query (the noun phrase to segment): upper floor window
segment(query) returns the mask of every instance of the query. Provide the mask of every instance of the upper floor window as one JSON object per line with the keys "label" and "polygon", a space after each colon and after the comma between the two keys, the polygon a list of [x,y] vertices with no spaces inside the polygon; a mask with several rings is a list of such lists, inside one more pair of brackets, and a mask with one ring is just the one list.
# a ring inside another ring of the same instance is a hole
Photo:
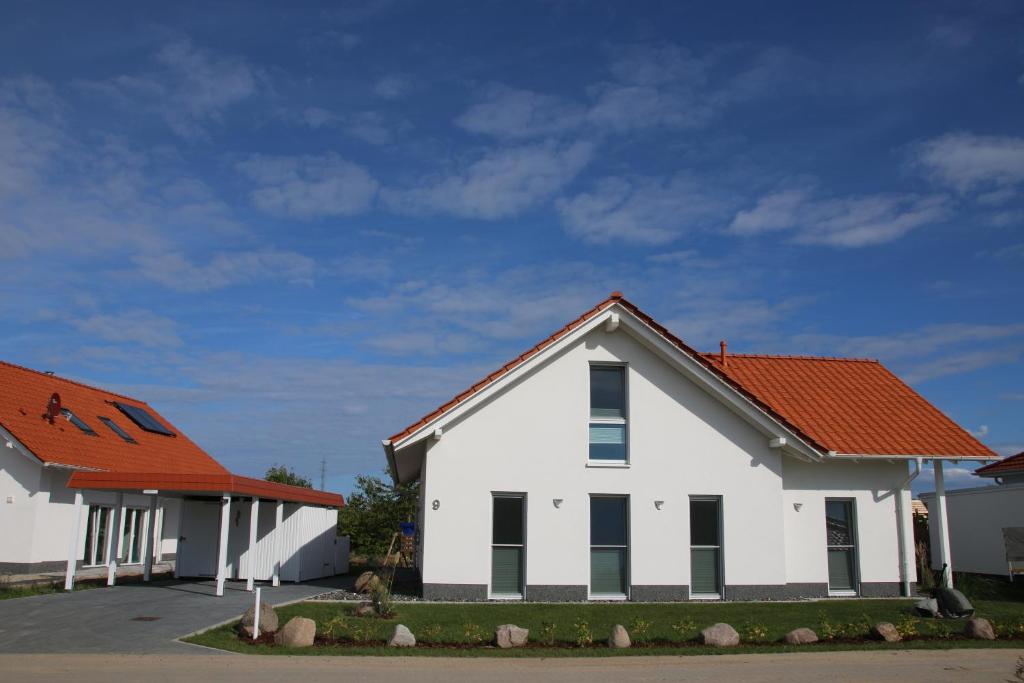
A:
{"label": "upper floor window", "polygon": [[83,432],[91,436],[98,436],[94,430],[71,411],[70,409],[62,408],[61,411],[65,418],[77,427]]}
{"label": "upper floor window", "polygon": [[589,459],[595,461],[626,462],[628,458],[627,439],[626,381],[625,366],[596,364],[590,367]]}

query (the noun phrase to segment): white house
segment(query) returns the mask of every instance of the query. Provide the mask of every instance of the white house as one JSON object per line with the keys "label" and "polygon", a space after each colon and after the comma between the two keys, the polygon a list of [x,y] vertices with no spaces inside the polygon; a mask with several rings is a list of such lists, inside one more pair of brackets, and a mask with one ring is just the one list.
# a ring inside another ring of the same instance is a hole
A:
{"label": "white house", "polygon": [[696,352],[616,292],[612,296],[422,419],[382,442],[394,479],[421,482],[417,561],[427,599],[613,600],[762,599],[837,596],[891,596],[910,593],[914,569],[910,483],[926,459],[941,473],[944,460],[994,460],[994,453],[948,419],[875,360],[746,355]]}
{"label": "white house", "polygon": [[79,567],[108,567],[108,583],[114,583],[119,565],[140,564],[148,581],[153,560],[176,558],[176,575],[186,577],[216,577],[220,595],[226,579],[265,580],[305,580],[347,570],[347,545],[336,537],[337,511],[343,504],[341,495],[233,475],[143,401],[0,361],[0,574],[23,574],[66,570],[66,587],[71,588]]}
{"label": "white house", "polygon": [[[938,556],[938,531],[930,526],[933,568],[940,570],[945,561],[957,572],[997,575],[1024,573],[1024,452],[975,470],[975,475],[992,480],[994,485],[946,491],[946,499],[951,559],[943,560]],[[936,492],[920,494],[921,499],[931,508],[937,504]]]}

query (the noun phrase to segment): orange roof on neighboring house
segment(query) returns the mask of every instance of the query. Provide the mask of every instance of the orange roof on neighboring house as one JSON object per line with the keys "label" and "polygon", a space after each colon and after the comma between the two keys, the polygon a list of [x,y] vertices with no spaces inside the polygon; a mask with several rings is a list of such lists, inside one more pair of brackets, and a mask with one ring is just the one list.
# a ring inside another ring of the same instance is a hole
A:
{"label": "orange roof on neighboring house", "polygon": [[1007,457],[994,463],[979,468],[973,473],[979,476],[990,477],[1001,476],[1005,474],[1018,473],[1024,473],[1024,451],[1015,455]]}
{"label": "orange roof on neighboring house", "polygon": [[760,408],[819,450],[858,455],[905,455],[992,458],[995,454],[942,413],[876,361],[816,357],[729,355],[724,367],[718,354],[697,352],[616,291],[611,296],[525,352],[427,415],[389,438],[391,443],[404,439],[441,416],[612,306],[619,304],[683,352],[692,357]]}

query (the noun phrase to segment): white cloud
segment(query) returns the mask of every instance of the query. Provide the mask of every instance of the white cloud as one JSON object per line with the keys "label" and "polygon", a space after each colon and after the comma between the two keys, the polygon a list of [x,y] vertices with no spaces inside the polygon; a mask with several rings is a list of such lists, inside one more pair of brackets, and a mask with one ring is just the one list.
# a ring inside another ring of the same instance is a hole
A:
{"label": "white cloud", "polygon": [[707,188],[689,176],[678,175],[666,182],[651,179],[631,180],[619,177],[604,178],[589,191],[558,200],[557,207],[566,230],[572,235],[591,243],[605,244],[617,241],[645,244],[665,244],[684,234],[706,226],[729,209],[730,200]]}
{"label": "white cloud", "polygon": [[979,426],[978,430],[968,430],[970,434],[980,439],[988,435],[989,431],[989,426],[984,424]]}
{"label": "white cloud", "polygon": [[312,259],[294,252],[268,249],[260,251],[236,251],[218,254],[204,265],[196,265],[179,252],[144,254],[134,258],[141,275],[168,288],[189,292],[203,292],[235,285],[265,280],[281,280],[295,284],[311,284],[315,271],[315,264]]}
{"label": "white cloud", "polygon": [[0,198],[22,194],[38,184],[42,172],[61,146],[63,139],[60,120],[64,104],[49,84],[35,77],[23,77],[0,79]]}
{"label": "white cloud", "polygon": [[922,143],[914,149],[913,162],[925,171],[935,182],[966,192],[984,187],[1002,187],[1024,183],[1024,138],[975,135],[971,133],[950,133]]}
{"label": "white cloud", "polygon": [[543,137],[568,131],[578,126],[583,120],[585,114],[583,106],[553,96],[499,85],[487,87],[480,101],[472,106],[454,121],[458,126],[473,133],[512,138]]}
{"label": "white cloud", "polygon": [[391,74],[380,79],[373,85],[373,92],[379,97],[389,100],[393,100],[401,98],[408,94],[413,88],[413,83],[410,78],[400,74]]}
{"label": "white cloud", "polygon": [[371,206],[380,185],[363,167],[342,159],[333,153],[321,156],[254,156],[236,165],[237,170],[254,182],[256,187],[251,193],[252,202],[260,209],[275,215],[306,219],[327,216],[349,216],[363,212]]}
{"label": "white cloud", "polygon": [[590,161],[594,149],[590,143],[579,142],[569,145],[545,143],[493,150],[464,169],[444,177],[430,179],[421,187],[406,189],[387,188],[381,192],[383,200],[393,210],[403,213],[445,213],[467,218],[493,220],[512,216],[529,209],[558,192],[575,177]]}
{"label": "white cloud", "polygon": [[120,314],[99,314],[83,318],[73,318],[68,321],[80,332],[89,336],[116,343],[134,343],[149,347],[180,347],[183,343],[177,331],[178,327],[176,322],[168,318],[143,310],[136,310]]}
{"label": "white cloud", "polygon": [[728,228],[733,234],[748,235],[780,231],[791,231],[793,241],[804,244],[817,244],[838,247],[863,247],[894,241],[916,228],[945,220],[950,212],[947,198],[941,195],[928,196],[883,194],[838,198],[814,198],[810,190],[796,189],[777,192],[761,197],[754,207],[737,212]]}

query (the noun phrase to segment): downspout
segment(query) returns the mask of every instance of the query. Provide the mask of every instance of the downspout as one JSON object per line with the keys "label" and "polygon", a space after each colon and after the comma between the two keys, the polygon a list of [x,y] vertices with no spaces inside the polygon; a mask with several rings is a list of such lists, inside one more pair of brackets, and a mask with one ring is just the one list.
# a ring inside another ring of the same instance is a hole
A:
{"label": "downspout", "polygon": [[922,466],[922,458],[918,457],[913,459],[914,469],[893,490],[896,501],[899,554],[903,596],[911,597],[911,582],[910,577],[916,566],[909,563],[908,550],[908,542],[913,542],[913,529],[912,522],[908,529],[905,521],[907,512],[904,508],[903,489],[921,474]]}

